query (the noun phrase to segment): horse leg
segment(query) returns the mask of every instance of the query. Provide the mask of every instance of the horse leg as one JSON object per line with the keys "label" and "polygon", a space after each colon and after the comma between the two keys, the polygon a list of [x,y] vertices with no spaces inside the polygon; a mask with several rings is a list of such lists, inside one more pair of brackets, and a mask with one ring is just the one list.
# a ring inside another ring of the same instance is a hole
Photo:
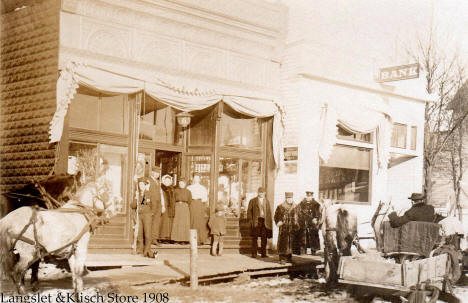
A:
{"label": "horse leg", "polygon": [[86,233],[76,244],[74,251],[72,255],[69,259],[69,263],[72,274],[74,292],[76,297],[83,289],[83,278],[85,263],[87,252],[87,247],[90,235],[89,233]]}
{"label": "horse leg", "polygon": [[39,285],[38,274],[39,270],[40,260],[38,260],[31,265],[31,278],[30,282],[32,289],[34,292],[38,290],[38,283]]}

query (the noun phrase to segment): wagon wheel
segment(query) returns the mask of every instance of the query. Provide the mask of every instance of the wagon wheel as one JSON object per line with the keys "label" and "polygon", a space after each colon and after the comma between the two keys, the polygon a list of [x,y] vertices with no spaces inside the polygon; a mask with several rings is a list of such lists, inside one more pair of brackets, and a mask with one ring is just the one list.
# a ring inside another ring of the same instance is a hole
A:
{"label": "wagon wheel", "polygon": [[438,298],[440,294],[440,290],[436,287],[429,285],[427,285],[425,289],[426,290],[416,290],[412,291],[407,299],[408,303],[436,303]]}

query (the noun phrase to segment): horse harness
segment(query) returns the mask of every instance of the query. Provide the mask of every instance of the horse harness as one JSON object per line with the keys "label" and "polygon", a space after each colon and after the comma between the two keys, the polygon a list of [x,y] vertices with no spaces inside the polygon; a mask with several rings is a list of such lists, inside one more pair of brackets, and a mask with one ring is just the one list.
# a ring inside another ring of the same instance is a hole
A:
{"label": "horse harness", "polygon": [[[51,255],[72,245],[72,249],[70,253],[66,258],[69,258],[74,252],[76,248],[76,244],[87,231],[93,232],[96,229],[98,225],[105,223],[105,219],[98,216],[96,209],[85,205],[77,201],[74,201],[73,205],[78,207],[78,209],[71,209],[61,208],[53,210],[53,211],[65,213],[76,213],[81,214],[87,219],[87,223],[76,237],[68,243],[52,251],[48,251],[39,241],[37,234],[37,213],[43,210],[36,206],[32,207],[32,214],[30,220],[16,237],[11,249],[9,250],[16,254],[17,254],[15,247],[18,241],[22,241],[31,245],[35,246],[38,255],[31,261],[28,267],[40,259],[42,262],[45,257]],[[34,240],[23,235],[31,225],[33,228]]]}

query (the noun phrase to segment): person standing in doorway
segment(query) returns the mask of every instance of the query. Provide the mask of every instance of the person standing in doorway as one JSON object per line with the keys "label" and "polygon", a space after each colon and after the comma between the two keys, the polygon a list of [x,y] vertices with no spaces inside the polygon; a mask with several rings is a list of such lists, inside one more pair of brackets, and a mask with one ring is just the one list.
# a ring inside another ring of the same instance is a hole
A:
{"label": "person standing in doorway", "polygon": [[149,191],[152,207],[153,212],[152,227],[152,244],[157,246],[161,246],[158,242],[160,232],[161,216],[162,212],[164,211],[161,199],[161,187],[159,178],[160,178],[160,167],[154,167],[150,173],[150,179]]}
{"label": "person standing in doorway", "polygon": [[279,231],[277,247],[279,255],[279,260],[281,264],[285,264],[287,260],[290,263],[292,260],[292,254],[294,233],[299,229],[297,211],[294,204],[293,199],[293,192],[286,192],[285,195],[286,200],[281,204],[277,208],[275,212],[274,219],[276,224],[279,228]]}
{"label": "person standing in doorway", "polygon": [[174,195],[173,180],[171,176],[166,174],[162,178],[161,191],[162,189],[162,203],[166,210],[162,212],[159,239],[164,242],[171,242],[171,234],[174,216],[175,216],[175,206]]}
{"label": "person standing in doorway", "polygon": [[262,258],[268,257],[266,248],[267,244],[267,238],[272,238],[272,216],[269,202],[266,198],[266,192],[263,187],[259,187],[258,192],[258,196],[250,200],[248,205],[247,216],[250,226],[252,239],[251,254],[252,258],[256,258],[258,250],[258,237],[262,238],[261,239],[261,254]]}
{"label": "person standing in doorway", "polygon": [[208,223],[207,211],[208,205],[208,191],[204,186],[200,184],[200,175],[195,174],[193,178],[193,183],[186,188],[191,192],[192,198],[192,202],[190,205],[190,214],[191,228],[197,230],[198,240],[199,245],[203,244],[207,241],[209,234],[208,227],[207,223]]}
{"label": "person standing in doorway", "polygon": [[316,251],[320,250],[320,244],[318,224],[319,224],[321,215],[320,210],[320,204],[314,199],[313,195],[313,191],[306,191],[306,197],[301,201],[297,207],[298,211],[297,210],[298,216],[300,229],[297,234],[300,247],[300,252],[307,253],[307,249],[310,249],[310,254],[315,254]]}
{"label": "person standing in doorway", "polygon": [[175,214],[171,234],[171,239],[176,242],[189,242],[190,236],[190,212],[189,207],[192,201],[191,193],[186,187],[186,182],[184,178],[179,178],[179,187],[174,190],[175,210]]}

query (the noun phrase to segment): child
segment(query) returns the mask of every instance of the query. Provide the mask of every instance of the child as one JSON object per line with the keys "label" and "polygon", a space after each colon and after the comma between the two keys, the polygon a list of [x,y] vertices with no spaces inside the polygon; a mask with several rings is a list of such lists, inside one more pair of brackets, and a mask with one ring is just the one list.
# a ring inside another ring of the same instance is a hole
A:
{"label": "child", "polygon": [[[215,210],[215,215],[210,217],[208,224],[211,230],[210,233],[213,237],[213,244],[211,250],[211,255],[216,257],[216,252],[218,249],[218,256],[221,256],[223,251],[223,239],[226,232],[226,222],[224,210],[225,210],[224,205],[218,204]],[[217,248],[219,243],[219,249]]]}

